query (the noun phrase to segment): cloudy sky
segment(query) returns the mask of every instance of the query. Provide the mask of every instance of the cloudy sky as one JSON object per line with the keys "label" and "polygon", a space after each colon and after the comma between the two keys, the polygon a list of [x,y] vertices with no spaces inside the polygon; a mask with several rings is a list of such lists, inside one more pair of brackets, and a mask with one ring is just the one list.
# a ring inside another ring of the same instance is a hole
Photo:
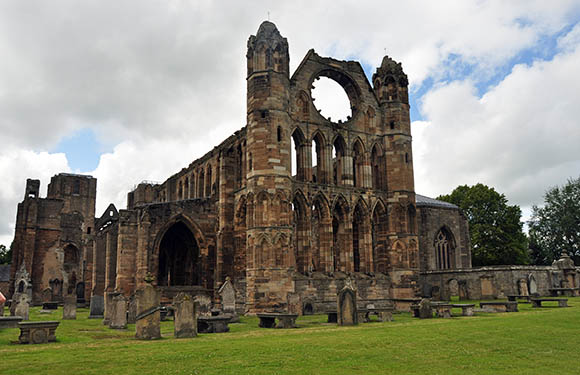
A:
{"label": "cloudy sky", "polygon": [[[285,2],[257,1],[126,1],[68,1],[0,0],[0,177],[0,243],[11,244],[17,204],[23,197],[26,178],[40,178],[43,197],[51,175],[61,172],[86,173],[98,178],[97,216],[110,201],[124,208],[127,191],[142,180],[162,181],[245,125],[245,56],[247,39],[268,16],[289,40],[292,71],[311,47],[321,55],[360,61],[370,78],[385,53],[402,62],[410,80],[416,191],[429,197],[449,192],[458,185],[481,182],[496,188],[528,213],[531,205],[541,203],[544,189],[580,175],[580,0],[464,1],[299,1]],[[340,105],[340,97],[328,92],[330,111]]]}

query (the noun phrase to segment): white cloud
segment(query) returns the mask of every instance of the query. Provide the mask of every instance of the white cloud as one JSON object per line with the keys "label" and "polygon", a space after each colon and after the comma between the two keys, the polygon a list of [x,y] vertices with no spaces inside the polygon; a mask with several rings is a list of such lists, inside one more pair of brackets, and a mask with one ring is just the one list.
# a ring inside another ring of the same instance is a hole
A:
{"label": "white cloud", "polygon": [[527,207],[533,204],[541,204],[544,191],[549,187],[564,183],[568,177],[577,177],[580,172],[580,108],[578,100],[580,89],[580,77],[574,72],[580,64],[580,42],[574,48],[570,46],[551,61],[537,61],[530,66],[517,65],[505,79],[479,99],[472,81],[456,82],[434,89],[423,97],[423,110],[427,121],[414,123],[414,144],[419,153],[415,158],[417,190],[433,196],[448,193],[459,184],[474,184],[479,182],[492,186],[506,195],[511,202]]}
{"label": "white cloud", "polygon": [[[296,67],[309,49],[341,59],[356,58],[373,65],[380,64],[384,51],[402,63],[414,88],[426,79],[454,75],[453,67],[446,66],[450,54],[455,54],[463,61],[475,65],[475,74],[492,74],[520,52],[534,46],[543,36],[552,34],[577,21],[580,7],[577,1],[451,1],[365,2],[338,1],[252,2],[172,1],[168,2],[125,0],[112,2],[59,0],[49,2],[32,0],[23,2],[0,2],[0,134],[11,149],[0,150],[0,167],[10,188],[18,193],[0,195],[0,206],[5,213],[0,221],[0,236],[11,237],[10,226],[26,177],[47,179],[52,174],[69,170],[64,155],[48,154],[63,136],[81,128],[91,128],[114,151],[103,155],[93,175],[98,178],[98,215],[110,200],[123,207],[128,188],[144,179],[162,180],[204,153],[245,124],[245,57],[247,37],[255,32],[269,11],[282,34],[289,39],[292,70]],[[432,182],[439,176],[421,173],[421,168],[433,169],[436,160],[461,168],[445,181],[472,172],[469,157],[482,157],[471,150],[479,146],[494,149],[494,154],[485,156],[502,163],[510,163],[509,154],[504,154],[505,143],[490,145],[481,139],[491,139],[492,129],[461,130],[465,123],[480,123],[491,114],[495,116],[489,128],[519,121],[523,111],[531,121],[543,116],[529,115],[547,109],[552,120],[565,124],[567,106],[550,107],[540,99],[526,111],[520,106],[509,106],[507,95],[524,96],[519,92],[502,93],[501,85],[481,100],[475,96],[472,83],[467,81],[438,88],[425,99],[426,120],[422,137],[430,144],[416,143],[416,151],[432,158],[423,165],[415,158],[418,185],[435,192],[444,185]],[[439,129],[442,123],[450,123],[472,146],[466,150],[461,140],[442,140],[434,137],[432,129]],[[450,146],[456,147],[462,161],[438,158],[437,147],[444,151]],[[531,76],[541,66],[515,68],[512,77]],[[560,41],[560,48],[574,51],[575,40],[571,33]],[[550,99],[561,94],[557,81],[550,84],[551,91],[543,94]],[[546,170],[558,167],[550,162],[564,151],[557,149],[554,155],[545,157]],[[516,138],[510,148],[526,146],[517,139],[521,132],[503,132]],[[529,90],[519,77],[517,82],[503,84]],[[523,161],[505,168],[504,174],[522,167]],[[39,158],[55,164],[37,169]],[[479,171],[477,176],[486,177],[491,171]]]}

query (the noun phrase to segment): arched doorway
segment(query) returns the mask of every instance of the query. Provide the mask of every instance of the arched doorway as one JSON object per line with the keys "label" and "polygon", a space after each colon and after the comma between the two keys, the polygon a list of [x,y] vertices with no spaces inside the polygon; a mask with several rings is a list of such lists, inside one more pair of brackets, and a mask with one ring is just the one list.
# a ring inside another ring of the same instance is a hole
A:
{"label": "arched doorway", "polygon": [[201,285],[201,280],[200,275],[201,267],[199,246],[191,230],[182,222],[177,222],[170,227],[164,234],[159,246],[159,258],[158,281],[158,286],[186,286]]}

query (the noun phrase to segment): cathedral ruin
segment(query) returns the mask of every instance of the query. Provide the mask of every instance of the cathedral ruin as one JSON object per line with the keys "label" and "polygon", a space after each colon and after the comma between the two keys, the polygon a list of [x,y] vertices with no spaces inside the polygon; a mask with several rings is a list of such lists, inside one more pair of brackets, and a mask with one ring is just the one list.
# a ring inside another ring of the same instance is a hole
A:
{"label": "cathedral ruin", "polygon": [[[33,301],[61,300],[65,294],[77,293],[77,297],[97,304],[108,293],[119,292],[129,296],[145,283],[146,274],[153,275],[165,301],[182,291],[207,296],[219,306],[219,289],[228,277],[236,292],[236,310],[242,313],[285,310],[296,299],[306,311],[323,311],[327,305],[336,303],[336,296],[348,277],[355,281],[361,301],[388,300],[401,303],[421,295],[421,272],[471,268],[470,242],[467,221],[456,206],[415,194],[407,77],[401,65],[386,55],[369,82],[359,62],[320,57],[311,49],[291,76],[288,43],[272,22],[265,21],[247,42],[247,124],[220,144],[160,184],[143,182],[128,194],[126,210],[110,205],[101,217],[95,218],[96,179],[89,176],[60,174],[52,178],[46,198],[39,198],[39,180],[27,180],[24,202],[19,203],[11,273],[11,292],[30,293]],[[334,122],[320,115],[310,93],[319,77],[328,77],[341,85],[349,98],[352,115],[345,121]]]}

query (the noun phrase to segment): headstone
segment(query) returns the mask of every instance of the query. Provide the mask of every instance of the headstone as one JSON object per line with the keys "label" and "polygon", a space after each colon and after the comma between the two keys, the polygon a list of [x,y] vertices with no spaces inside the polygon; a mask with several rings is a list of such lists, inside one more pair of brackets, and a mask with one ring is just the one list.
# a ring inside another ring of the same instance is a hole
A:
{"label": "headstone", "polygon": [[104,313],[103,324],[105,325],[109,325],[112,318],[113,310],[113,301],[114,297],[120,294],[119,292],[107,292],[106,294],[105,292],[104,307]]}
{"label": "headstone", "polygon": [[63,320],[75,320],[76,318],[76,312],[77,308],[76,299],[76,295],[69,295],[64,298],[63,313]]}
{"label": "headstone", "polygon": [[538,291],[537,284],[535,278],[531,273],[528,277],[528,290],[530,295],[534,296],[538,295]]}
{"label": "headstone", "polygon": [[483,277],[480,279],[481,285],[481,298],[489,298],[494,296],[494,291],[493,287],[492,278],[488,276],[487,277]]}
{"label": "headstone", "polygon": [[158,339],[161,337],[160,328],[160,313],[158,309],[160,304],[160,294],[158,290],[150,284],[147,284],[144,288],[140,289],[136,293],[136,304],[137,308],[136,327],[136,338],[145,340]]}
{"label": "headstone", "polygon": [[302,304],[300,296],[298,293],[288,293],[287,296],[288,314],[296,314],[300,316],[303,315],[302,306]]}
{"label": "headstone", "polygon": [[115,329],[127,329],[127,303],[126,299],[123,295],[119,293],[112,298],[112,302],[110,306],[110,318],[109,327]]}
{"label": "headstone", "polygon": [[128,324],[135,324],[136,322],[137,311],[136,300],[134,295],[133,295],[128,299],[127,314],[127,318]]}
{"label": "headstone", "polygon": [[449,287],[449,295],[452,297],[459,296],[459,285],[457,280],[453,279],[451,280],[450,280],[448,285]]}
{"label": "headstone", "polygon": [[218,292],[221,297],[222,307],[224,313],[228,313],[235,314],[236,302],[235,290],[229,277],[226,277],[226,281],[224,283],[220,288]]}
{"label": "headstone", "polygon": [[470,299],[469,298],[468,290],[467,286],[467,282],[465,280],[461,280],[459,283],[459,296],[460,300]]}
{"label": "headstone", "polygon": [[524,296],[529,296],[529,292],[528,287],[527,280],[523,279],[520,279],[518,282],[518,289],[519,295]]}
{"label": "headstone", "polygon": [[90,304],[90,310],[89,319],[100,319],[104,317],[104,296],[94,295],[91,297]]}
{"label": "headstone", "polygon": [[337,297],[337,315],[338,325],[355,325],[358,323],[357,316],[357,304],[356,291],[352,284],[352,280],[348,279],[347,280],[344,287],[338,294]]}
{"label": "headstone", "polygon": [[432,318],[433,316],[432,308],[430,299],[422,299],[419,303],[419,318],[421,319],[425,319]]}
{"label": "headstone", "polygon": [[184,293],[179,293],[173,298],[174,316],[174,336],[177,338],[186,338],[195,337],[197,334],[197,320],[195,308],[195,304],[191,295]]}
{"label": "headstone", "polygon": [[20,294],[18,302],[17,300],[16,306],[14,312],[14,316],[18,316],[22,317],[24,321],[30,320],[29,319],[29,307],[30,303],[29,298],[27,294]]}
{"label": "headstone", "polygon": [[46,302],[51,302],[52,300],[53,292],[51,288],[45,288],[42,292],[41,298],[43,303]]}
{"label": "headstone", "polygon": [[203,316],[211,316],[211,308],[212,304],[211,299],[209,296],[205,295],[196,295],[194,299],[194,302],[198,304],[199,309],[198,311],[198,315]]}
{"label": "headstone", "polygon": [[15,316],[15,310],[18,303],[17,303],[20,298],[21,294],[16,292],[15,292],[12,297],[11,304],[10,302],[9,308],[10,316]]}

